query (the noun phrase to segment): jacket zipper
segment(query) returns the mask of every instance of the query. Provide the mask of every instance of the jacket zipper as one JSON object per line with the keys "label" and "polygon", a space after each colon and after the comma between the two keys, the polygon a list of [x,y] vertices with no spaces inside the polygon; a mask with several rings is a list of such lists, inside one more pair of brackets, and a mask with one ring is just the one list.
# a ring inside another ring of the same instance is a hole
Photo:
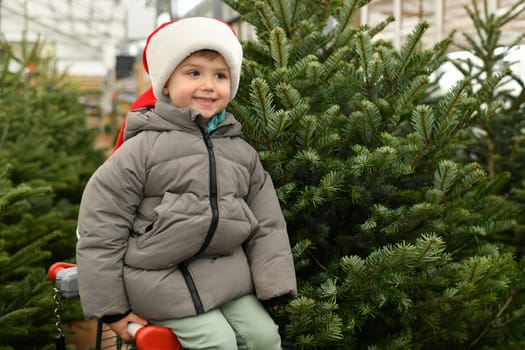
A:
{"label": "jacket zipper", "polygon": [[191,297],[197,314],[201,314],[204,313],[204,308],[194,280],[189,271],[187,264],[196,256],[206,249],[214,235],[217,227],[219,218],[218,211],[218,198],[216,168],[216,161],[214,153],[213,144],[209,133],[199,125],[202,134],[205,142],[208,153],[209,165],[209,182],[210,194],[209,192],[212,217],[211,222],[206,236],[204,241],[198,252],[192,257],[186,261],[180,264],[179,268],[187,285]]}
{"label": "jacket zipper", "polygon": [[216,161],[214,153],[213,144],[210,136],[208,132],[201,129],[207,149],[208,153],[209,164],[210,174],[209,172],[210,204],[212,213],[212,217],[210,225],[204,242],[199,250],[195,255],[199,255],[203,251],[206,249],[212,239],[217,227],[219,218],[218,211],[218,199],[217,184],[216,165]]}
{"label": "jacket zipper", "polygon": [[204,310],[201,299],[199,294],[192,276],[191,275],[185,262],[184,262],[179,265],[179,268],[186,283],[195,308],[197,314],[201,314],[204,313]]}

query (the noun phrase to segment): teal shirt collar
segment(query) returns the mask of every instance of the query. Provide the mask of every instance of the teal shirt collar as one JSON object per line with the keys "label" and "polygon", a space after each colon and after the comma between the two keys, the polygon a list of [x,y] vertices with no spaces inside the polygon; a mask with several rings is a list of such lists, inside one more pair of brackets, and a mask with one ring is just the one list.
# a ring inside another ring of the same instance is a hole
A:
{"label": "teal shirt collar", "polygon": [[207,127],[208,133],[210,133],[215,130],[222,121],[224,121],[225,117],[225,110],[222,110],[222,111],[218,113],[211,117],[209,121],[207,123]]}

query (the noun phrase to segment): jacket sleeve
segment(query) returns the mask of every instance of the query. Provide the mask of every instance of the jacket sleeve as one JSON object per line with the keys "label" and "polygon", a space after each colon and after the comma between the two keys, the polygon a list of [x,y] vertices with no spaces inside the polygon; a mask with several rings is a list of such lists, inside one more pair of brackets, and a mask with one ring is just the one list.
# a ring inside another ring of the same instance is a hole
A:
{"label": "jacket sleeve", "polygon": [[255,168],[252,173],[250,191],[247,202],[257,219],[259,224],[257,229],[246,243],[245,248],[250,264],[257,297],[263,301],[287,295],[291,297],[297,294],[296,278],[290,244],[285,221],[270,175],[265,171],[257,157]]}
{"label": "jacket sleeve", "polygon": [[82,196],[79,212],[78,225],[79,238],[76,251],[79,291],[82,308],[87,318],[103,318],[103,316],[125,314],[130,308],[127,298],[122,274],[123,268],[123,260],[126,250],[128,237],[136,209],[142,197],[142,189],[145,176],[145,167],[140,158],[140,143],[137,137],[127,142],[102,165],[93,175],[88,182]]}

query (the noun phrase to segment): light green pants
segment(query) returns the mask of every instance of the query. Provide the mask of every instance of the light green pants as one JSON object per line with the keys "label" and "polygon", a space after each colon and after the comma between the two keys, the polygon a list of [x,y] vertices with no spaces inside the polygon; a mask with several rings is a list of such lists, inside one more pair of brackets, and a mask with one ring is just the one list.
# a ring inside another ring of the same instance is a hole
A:
{"label": "light green pants", "polygon": [[204,349],[215,350],[281,350],[281,342],[277,325],[254,295],[250,294],[234,300],[218,308],[199,315],[176,320],[154,321],[153,324],[171,328],[177,336],[185,349],[198,350]]}

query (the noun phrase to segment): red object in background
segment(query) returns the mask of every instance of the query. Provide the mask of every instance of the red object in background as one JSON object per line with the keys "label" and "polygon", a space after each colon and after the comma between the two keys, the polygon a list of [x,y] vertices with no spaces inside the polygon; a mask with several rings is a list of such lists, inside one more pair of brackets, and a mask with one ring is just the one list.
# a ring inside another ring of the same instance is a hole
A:
{"label": "red object in background", "polygon": [[[146,107],[153,107],[156,102],[156,98],[153,93],[153,89],[151,87],[145,91],[135,102],[133,102],[128,111],[135,109]],[[120,146],[124,141],[123,137],[124,135],[125,126],[127,114],[123,121],[113,149],[111,153],[114,153]]]}
{"label": "red object in background", "polygon": [[35,65],[31,63],[26,66],[26,69],[27,73],[34,73],[36,71],[36,67]]}
{"label": "red object in background", "polygon": [[76,265],[71,263],[59,262],[52,264],[52,266],[48,269],[48,277],[50,281],[55,282],[56,282],[56,276],[59,271],[63,269],[68,268],[75,267]]}

